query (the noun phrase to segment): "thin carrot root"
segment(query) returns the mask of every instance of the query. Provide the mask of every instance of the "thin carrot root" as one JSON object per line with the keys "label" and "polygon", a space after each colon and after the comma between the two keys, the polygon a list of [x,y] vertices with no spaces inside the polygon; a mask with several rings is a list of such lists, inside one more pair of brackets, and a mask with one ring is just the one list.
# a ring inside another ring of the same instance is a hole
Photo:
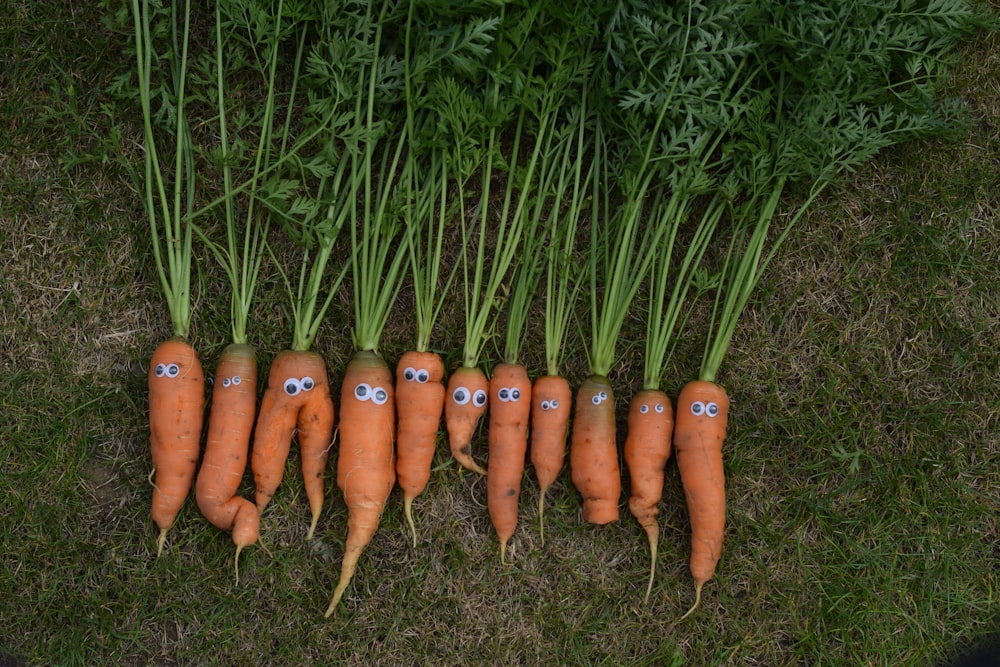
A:
{"label": "thin carrot root", "polygon": [[651,558],[649,579],[643,603],[648,604],[653,585],[656,568],[658,544],[659,532],[658,524],[654,521],[644,526],[644,528],[648,538]]}
{"label": "thin carrot root", "polygon": [[501,565],[506,565],[507,563],[505,556],[508,542],[507,540],[500,540],[500,555]]}
{"label": "thin carrot root", "polygon": [[413,498],[408,496],[404,496],[404,512],[407,523],[410,528],[412,535],[413,547],[417,548],[417,534],[413,517],[412,510]]}
{"label": "thin carrot root", "polygon": [[238,586],[240,581],[239,572],[239,555],[243,548],[243,545],[237,545],[235,552],[234,560],[235,580]]}
{"label": "thin carrot root", "polygon": [[539,491],[538,507],[540,543],[543,547],[545,542],[544,521],[545,495],[546,491],[547,490],[543,489]]}
{"label": "thin carrot root", "polygon": [[702,588],[705,582],[696,582],[695,587],[695,599],[694,603],[690,609],[680,618],[678,622],[682,621],[692,614],[699,605],[701,597]]}
{"label": "thin carrot root", "polygon": [[157,539],[157,558],[161,555],[167,537],[168,529],[164,528],[165,529],[161,529]]}
{"label": "thin carrot root", "polygon": [[335,589],[330,603],[324,615],[327,619],[331,616],[339,603],[343,595],[351,581],[355,573],[362,549],[359,547],[345,551],[341,570],[340,579]]}
{"label": "thin carrot root", "polygon": [[317,526],[320,513],[315,511],[312,515],[310,526],[307,533],[306,540],[311,540],[314,534],[315,530]]}

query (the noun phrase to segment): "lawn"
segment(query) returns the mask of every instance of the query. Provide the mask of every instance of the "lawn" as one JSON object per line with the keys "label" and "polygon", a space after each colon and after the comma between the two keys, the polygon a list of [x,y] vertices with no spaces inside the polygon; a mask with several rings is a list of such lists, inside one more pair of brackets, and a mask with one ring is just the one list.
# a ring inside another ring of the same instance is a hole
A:
{"label": "lawn", "polygon": [[[128,166],[142,162],[141,118],[105,91],[113,78],[132,66],[100,3],[10,2],[0,16],[0,175],[0,583],[0,649],[30,664],[197,664],[922,665],[936,663],[1000,630],[1000,40],[985,30],[966,40],[945,91],[965,105],[967,121],[955,140],[912,143],[885,152],[826,191],[774,260],[742,320],[719,377],[733,398],[726,454],[728,521],[722,560],[697,612],[679,623],[692,598],[687,513],[676,465],[668,463],[657,579],[648,605],[642,602],[649,562],[644,533],[624,510],[619,522],[601,528],[585,524],[567,469],[549,493],[545,544],[538,539],[535,478],[526,473],[519,525],[501,565],[485,502],[485,481],[458,468],[441,441],[428,490],[416,503],[419,543],[413,548],[397,488],[337,614],[323,619],[344,549],[346,510],[330,473],[326,503],[314,540],[305,541],[309,517],[294,447],[280,490],[262,517],[262,542],[242,554],[239,583],[234,578],[230,538],[207,522],[189,498],[159,559],[150,505],[146,378],[148,355],[171,330],[156,278],[145,214]],[[228,301],[213,257],[199,249],[193,339],[208,367],[227,343]],[[288,343],[289,325],[280,278],[267,267],[252,322],[263,363]],[[346,288],[315,339],[337,386],[351,349],[351,302]],[[613,378],[617,394],[627,398],[641,385],[642,318],[627,321]],[[438,346],[450,369],[460,364],[462,314],[458,300],[443,310]],[[383,353],[392,364],[407,347],[412,331],[405,289],[383,338]],[[681,341],[672,361],[671,397],[696,373],[701,339]],[[524,357],[533,374],[544,368],[540,331],[530,331]],[[581,348],[572,350],[564,366],[574,385],[588,374]],[[485,436],[473,448],[485,456]]]}

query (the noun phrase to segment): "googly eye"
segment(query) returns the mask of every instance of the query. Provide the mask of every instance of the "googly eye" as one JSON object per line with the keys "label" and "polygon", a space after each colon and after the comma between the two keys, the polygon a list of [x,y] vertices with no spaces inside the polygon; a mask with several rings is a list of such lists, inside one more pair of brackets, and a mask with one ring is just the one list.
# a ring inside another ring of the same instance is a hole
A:
{"label": "googly eye", "polygon": [[656,404],[654,408],[657,413],[663,413],[665,408],[663,404],[659,403],[657,404]]}
{"label": "googly eye", "polygon": [[517,388],[511,388],[510,393],[510,401],[515,402],[519,401],[521,394],[520,390]]}
{"label": "googly eye", "polygon": [[382,405],[386,403],[388,399],[388,392],[384,388],[378,387],[372,388],[371,401],[376,405]]}
{"label": "googly eye", "polygon": [[690,410],[692,414],[696,416],[702,415],[705,411],[705,405],[700,401],[696,401],[691,404]]}
{"label": "googly eye", "polygon": [[366,383],[359,383],[354,390],[354,395],[356,399],[363,401],[370,400],[372,392],[371,386]]}
{"label": "googly eye", "polygon": [[719,412],[719,408],[717,404],[713,402],[708,402],[705,406],[705,411],[708,416],[713,417],[717,416]]}
{"label": "googly eye", "polygon": [[603,399],[601,398],[600,394],[595,394],[592,398],[591,400],[594,405],[599,405],[602,403]]}
{"label": "googly eye", "polygon": [[470,399],[470,394],[467,388],[463,387],[457,387],[453,392],[452,398],[455,403],[459,405],[464,405],[468,403]]}
{"label": "googly eye", "polygon": [[429,381],[430,375],[428,371],[423,369],[419,369],[416,373],[416,379],[418,383],[425,383]]}
{"label": "googly eye", "polygon": [[416,370],[411,367],[406,367],[403,372],[403,378],[408,381],[414,381],[416,378]]}
{"label": "googly eye", "polygon": [[501,402],[508,402],[510,399],[510,391],[507,387],[499,389],[497,396]]}
{"label": "googly eye", "polygon": [[550,401],[550,405],[551,409],[556,409],[560,406],[558,400],[553,399]]}
{"label": "googly eye", "polygon": [[550,401],[546,400],[544,400],[540,403],[540,407],[543,411],[547,411],[550,409],[551,405]]}
{"label": "googly eye", "polygon": [[649,410],[649,406],[646,404],[642,404],[639,408],[639,412],[642,414],[646,414]]}
{"label": "googly eye", "polygon": [[237,375],[232,377],[231,382],[233,386],[237,386],[241,384],[241,377]]}
{"label": "googly eye", "polygon": [[214,377],[210,376],[206,378],[206,381],[209,386],[214,386]]}
{"label": "googly eye", "polygon": [[488,397],[484,390],[477,390],[474,394],[472,399],[473,403],[476,407],[483,407],[487,402]]}
{"label": "googly eye", "polygon": [[315,381],[310,376],[306,376],[300,379],[301,386],[303,391],[309,391],[315,387]]}
{"label": "googly eye", "polygon": [[154,370],[155,377],[163,377],[166,373],[166,365],[161,363],[157,364]]}
{"label": "googly eye", "polygon": [[301,392],[301,385],[299,380],[295,378],[289,378],[285,380],[283,388],[286,394],[290,396],[294,396]]}
{"label": "googly eye", "polygon": [[232,379],[228,377],[222,379],[222,387],[230,387],[232,383]]}
{"label": "googly eye", "polygon": [[608,396],[607,392],[603,390],[599,392],[599,395],[602,401],[607,400]]}
{"label": "googly eye", "polygon": [[169,364],[166,368],[166,373],[167,377],[173,378],[178,376],[180,370],[178,364]]}

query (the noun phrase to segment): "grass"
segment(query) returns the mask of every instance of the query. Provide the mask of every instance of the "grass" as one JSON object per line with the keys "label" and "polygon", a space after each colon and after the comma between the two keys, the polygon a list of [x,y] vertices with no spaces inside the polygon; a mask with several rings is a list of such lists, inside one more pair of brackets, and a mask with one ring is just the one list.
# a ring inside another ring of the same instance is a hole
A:
{"label": "grass", "polygon": [[[230,540],[202,519],[192,499],[186,504],[159,560],[149,510],[145,363],[155,343],[170,331],[156,282],[141,205],[122,161],[138,161],[139,116],[101,92],[111,76],[130,65],[98,8],[51,1],[15,4],[0,21],[8,61],[0,71],[0,234],[6,259],[0,263],[0,599],[0,648],[30,664],[424,664],[614,664],[919,665],[934,663],[1000,628],[1000,402],[1000,95],[1000,45],[995,34],[980,35],[966,46],[948,89],[968,104],[970,125],[956,142],[925,142],[889,152],[830,191],[783,249],[742,322],[720,377],[733,397],[727,459],[729,513],[724,557],[696,615],[677,625],[693,594],[687,567],[687,518],[676,468],[669,464],[659,570],[650,605],[641,604],[648,558],[641,529],[629,518],[602,529],[582,524],[567,470],[552,491],[545,546],[538,541],[534,483],[529,473],[508,567],[501,567],[486,510],[484,481],[459,472],[441,447],[428,491],[415,502],[420,544],[412,550],[397,490],[336,617],[322,619],[339,567],[347,517],[331,473],[327,503],[314,542],[304,542],[308,514],[294,451],[278,494],[262,518],[263,543],[242,555],[240,585],[233,580]],[[201,253],[193,337],[209,367],[227,340],[228,306],[215,262]],[[287,343],[289,331],[280,284],[265,274],[252,332],[264,360]],[[348,284],[316,339],[337,384],[350,350]],[[642,317],[628,319],[613,382],[624,397],[640,385]],[[672,395],[695,373],[701,342],[694,336],[679,345],[665,389]],[[413,337],[404,296],[383,337],[386,358],[395,359]],[[462,322],[457,299],[435,340],[452,368],[459,363]],[[564,365],[574,383],[587,374],[582,347],[574,345]],[[544,369],[540,330],[524,351],[529,368]]]}

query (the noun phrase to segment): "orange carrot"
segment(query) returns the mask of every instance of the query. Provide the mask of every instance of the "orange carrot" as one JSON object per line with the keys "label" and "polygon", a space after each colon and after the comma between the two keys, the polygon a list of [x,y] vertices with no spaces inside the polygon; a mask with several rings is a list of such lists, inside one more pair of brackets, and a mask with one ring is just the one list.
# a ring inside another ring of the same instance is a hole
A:
{"label": "orange carrot", "polygon": [[703,585],[712,578],[721,553],[725,523],[726,502],[722,450],[726,430],[729,399],[724,389],[713,382],[697,380],[684,385],[678,397],[673,441],[691,523],[691,547],[690,570],[696,584],[694,604],[682,618],[686,618],[699,605]]}
{"label": "orange carrot", "polygon": [[578,390],[571,438],[570,457],[571,477],[574,485],[583,497],[583,517],[585,521],[600,525],[618,520],[621,483],[616,440],[615,403],[612,387],[606,376],[591,375]]}
{"label": "orange carrot", "polygon": [[418,541],[412,513],[412,501],[424,491],[429,480],[438,432],[445,403],[444,364],[439,355],[433,352],[408,351],[402,355],[396,369],[396,410],[398,415],[396,472],[399,485],[404,492],[404,513],[412,532],[414,547]]}
{"label": "orange carrot", "polygon": [[340,578],[325,616],[330,617],[354,575],[361,552],[370,542],[379,524],[382,510],[395,482],[394,440],[395,436],[395,405],[391,371],[379,355],[372,351],[360,351],[353,356],[347,367],[342,387],[340,441],[337,465],[337,481],[348,509],[348,528]]}
{"label": "orange carrot", "polygon": [[261,513],[280,486],[294,431],[298,429],[298,440],[305,488],[312,516],[307,538],[312,538],[323,504],[323,481],[330,448],[333,438],[334,406],[330,396],[326,366],[320,354],[309,351],[286,350],[279,353],[272,362],[255,432],[251,463],[256,486],[256,506]]}
{"label": "orange carrot", "polygon": [[505,363],[496,366],[489,382],[489,402],[491,406],[489,421],[489,451],[487,485],[487,500],[488,510],[499,539],[501,562],[505,562],[506,545],[517,527],[518,503],[525,464],[532,389],[525,366]]}
{"label": "orange carrot", "polygon": [[568,381],[564,377],[553,375],[537,377],[532,388],[531,429],[530,457],[539,485],[538,514],[539,518],[540,538],[544,544],[544,512],[546,492],[556,480],[564,464],[569,420],[571,412],[572,394]]}
{"label": "orange carrot", "polygon": [[235,343],[225,347],[216,370],[204,455],[196,483],[196,499],[200,510],[211,523],[222,530],[231,531],[236,550],[236,576],[238,581],[238,558],[242,549],[255,543],[259,538],[259,513],[255,504],[236,494],[246,468],[250,437],[253,429],[256,412],[258,368],[254,350],[250,345]]}
{"label": "orange carrot", "polygon": [[153,468],[151,478],[155,477],[152,501],[152,517],[160,530],[157,542],[157,554],[161,554],[167,535],[189,492],[194,478],[199,455],[205,403],[205,380],[203,371],[195,349],[182,338],[175,337],[162,342],[153,353],[148,374],[150,439]]}
{"label": "orange carrot", "polygon": [[651,557],[650,574],[645,597],[647,602],[651,592],[654,579],[659,532],[657,518],[659,513],[658,504],[662,497],[665,465],[670,455],[673,424],[673,413],[669,399],[663,391],[647,389],[636,394],[631,401],[628,417],[628,433],[624,447],[624,458],[629,471],[631,492],[629,506],[631,512],[647,534]]}
{"label": "orange carrot", "polygon": [[446,425],[449,436],[449,444],[453,457],[465,468],[485,476],[488,472],[473,460],[471,453],[471,442],[478,423],[487,408],[489,383],[483,371],[477,367],[464,366],[459,368],[450,376],[445,401],[445,415]]}

